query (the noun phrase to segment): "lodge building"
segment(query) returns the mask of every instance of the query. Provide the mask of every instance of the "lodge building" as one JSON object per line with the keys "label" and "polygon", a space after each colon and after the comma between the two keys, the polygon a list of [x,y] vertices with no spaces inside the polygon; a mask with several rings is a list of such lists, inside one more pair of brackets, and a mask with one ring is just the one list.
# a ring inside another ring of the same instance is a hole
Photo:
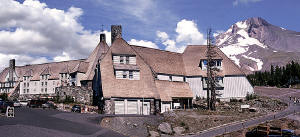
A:
{"label": "lodge building", "polygon": [[[33,64],[22,66],[15,66],[15,59],[10,60],[9,67],[4,69],[0,74],[0,93],[7,93],[11,96],[17,94],[18,96],[35,95],[44,95],[55,96],[57,87],[70,86],[87,87],[95,91],[104,101],[104,112],[108,114],[141,114],[146,115],[153,114],[179,108],[192,108],[192,100],[198,97],[202,97],[206,98],[206,93],[207,87],[206,82],[207,78],[206,69],[207,63],[206,56],[207,46],[203,45],[188,45],[183,53],[178,53],[135,45],[128,44],[122,37],[122,30],[120,25],[114,25],[111,27],[112,43],[110,47],[106,44],[105,34],[100,34],[100,42],[87,59],[74,60],[39,64]],[[247,94],[253,94],[253,88],[240,68],[236,65],[218,48],[214,47],[217,55],[214,57],[215,67],[219,69],[217,88],[220,100],[228,100],[232,98],[245,98]]]}

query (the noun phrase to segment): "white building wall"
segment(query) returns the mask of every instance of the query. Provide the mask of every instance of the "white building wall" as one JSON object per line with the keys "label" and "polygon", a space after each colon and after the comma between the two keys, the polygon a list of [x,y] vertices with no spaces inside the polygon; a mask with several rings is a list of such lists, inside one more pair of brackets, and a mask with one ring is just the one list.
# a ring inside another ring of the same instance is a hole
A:
{"label": "white building wall", "polygon": [[200,77],[189,77],[191,78],[186,77],[186,82],[189,84],[191,91],[192,89],[193,95],[194,100],[197,96],[200,97],[205,97],[205,99],[207,95],[206,94],[206,89],[204,92],[202,82],[202,77],[198,76]]}
{"label": "white building wall", "polygon": [[222,95],[221,98],[242,98],[246,97],[247,93],[251,94],[254,93],[254,90],[252,86],[245,76],[234,76],[232,77],[224,77],[224,89],[223,91],[221,90]]}

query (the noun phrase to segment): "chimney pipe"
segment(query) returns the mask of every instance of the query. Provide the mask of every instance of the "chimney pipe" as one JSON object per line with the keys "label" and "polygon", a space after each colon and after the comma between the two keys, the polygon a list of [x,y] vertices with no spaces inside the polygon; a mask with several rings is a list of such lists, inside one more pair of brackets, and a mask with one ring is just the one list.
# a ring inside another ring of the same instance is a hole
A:
{"label": "chimney pipe", "polygon": [[15,59],[11,59],[10,61],[9,59],[9,81],[13,81],[13,75],[15,71]]}
{"label": "chimney pipe", "polygon": [[120,25],[111,25],[111,43],[112,43],[118,38],[122,38],[122,26]]}
{"label": "chimney pipe", "polygon": [[104,33],[100,34],[100,42],[106,42],[106,37]]}

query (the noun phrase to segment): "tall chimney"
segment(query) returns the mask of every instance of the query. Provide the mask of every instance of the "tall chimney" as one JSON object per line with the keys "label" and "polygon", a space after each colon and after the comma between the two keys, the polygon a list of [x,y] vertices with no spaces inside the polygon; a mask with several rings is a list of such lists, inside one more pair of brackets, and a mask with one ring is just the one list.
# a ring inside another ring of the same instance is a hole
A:
{"label": "tall chimney", "polygon": [[106,37],[104,33],[100,34],[100,42],[106,42]]}
{"label": "tall chimney", "polygon": [[9,81],[13,81],[13,75],[15,71],[15,59],[11,59],[9,62]]}
{"label": "tall chimney", "polygon": [[120,25],[111,25],[111,43],[112,43],[118,38],[122,38],[122,26]]}

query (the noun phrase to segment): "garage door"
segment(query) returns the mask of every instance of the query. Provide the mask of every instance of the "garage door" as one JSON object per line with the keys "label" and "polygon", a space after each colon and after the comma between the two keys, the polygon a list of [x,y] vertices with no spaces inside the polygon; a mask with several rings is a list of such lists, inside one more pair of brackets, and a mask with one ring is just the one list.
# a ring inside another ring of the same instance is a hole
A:
{"label": "garage door", "polygon": [[138,105],[137,101],[127,101],[127,114],[138,114]]}
{"label": "garage door", "polygon": [[125,114],[125,105],[124,101],[115,101],[115,114]]}

